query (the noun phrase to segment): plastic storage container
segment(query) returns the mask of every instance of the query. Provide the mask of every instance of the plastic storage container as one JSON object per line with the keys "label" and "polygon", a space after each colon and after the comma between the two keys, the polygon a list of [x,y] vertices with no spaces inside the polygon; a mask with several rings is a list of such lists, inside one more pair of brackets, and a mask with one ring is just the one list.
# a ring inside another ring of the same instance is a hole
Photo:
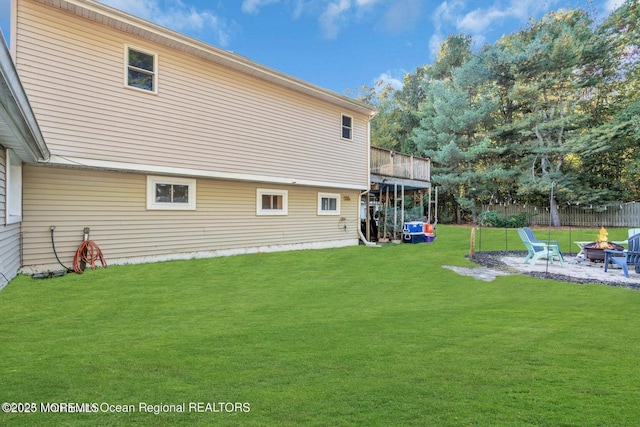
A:
{"label": "plastic storage container", "polygon": [[404,229],[405,233],[424,233],[424,223],[419,221],[415,221],[411,222],[406,222],[404,225]]}
{"label": "plastic storage container", "polygon": [[403,236],[403,242],[408,243],[423,243],[426,241],[426,237],[425,233],[420,232],[418,233],[404,233]]}

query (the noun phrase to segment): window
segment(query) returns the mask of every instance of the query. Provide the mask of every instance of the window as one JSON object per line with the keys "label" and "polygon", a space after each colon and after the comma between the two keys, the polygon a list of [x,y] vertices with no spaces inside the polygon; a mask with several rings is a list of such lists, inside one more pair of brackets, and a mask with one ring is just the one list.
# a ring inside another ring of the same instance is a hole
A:
{"label": "window", "polygon": [[340,215],[340,194],[322,193],[318,193],[318,215]]}
{"label": "window", "polygon": [[157,55],[126,46],[126,69],[125,82],[126,86],[154,93],[157,93]]}
{"label": "window", "polygon": [[352,139],[352,117],[344,115],[342,115],[342,138],[350,140]]}
{"label": "window", "polygon": [[190,179],[167,177],[147,176],[147,209],[154,210],[196,210],[196,179]]}
{"label": "window", "polygon": [[12,150],[7,149],[5,153],[6,157],[6,194],[5,217],[6,225],[21,222],[22,220],[22,161]]}
{"label": "window", "polygon": [[284,190],[257,189],[257,207],[256,209],[257,215],[288,215],[288,192]]}

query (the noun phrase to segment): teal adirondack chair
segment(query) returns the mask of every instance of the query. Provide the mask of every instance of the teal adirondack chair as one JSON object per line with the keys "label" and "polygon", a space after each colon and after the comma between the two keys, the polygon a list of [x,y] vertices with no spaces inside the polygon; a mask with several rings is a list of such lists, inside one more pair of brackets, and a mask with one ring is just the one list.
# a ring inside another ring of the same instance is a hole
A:
{"label": "teal adirondack chair", "polygon": [[517,231],[528,252],[527,256],[525,258],[524,262],[534,264],[537,260],[542,258],[547,259],[553,263],[555,258],[559,261],[561,266],[563,266],[563,258],[558,245],[553,243],[547,243],[539,241],[532,242],[529,236],[525,230],[520,227]]}

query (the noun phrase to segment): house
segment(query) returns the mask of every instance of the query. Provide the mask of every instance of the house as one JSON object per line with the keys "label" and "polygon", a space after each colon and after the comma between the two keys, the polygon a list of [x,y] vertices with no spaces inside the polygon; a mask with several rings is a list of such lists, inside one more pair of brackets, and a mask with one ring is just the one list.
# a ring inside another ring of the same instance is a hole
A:
{"label": "house", "polygon": [[48,160],[49,154],[34,116],[20,82],[3,37],[0,32],[0,290],[16,275],[20,267],[22,206],[22,168],[23,162],[33,163]]}
{"label": "house", "polygon": [[[22,157],[22,221],[4,227],[2,233],[11,234],[9,278],[18,266],[15,241],[21,233],[22,263],[25,273],[60,269],[52,245],[55,230],[55,249],[63,265],[69,265],[87,227],[91,237],[100,247],[110,265],[295,249],[336,247],[359,244],[359,196],[369,189],[370,119],[376,111],[369,106],[250,61],[244,57],[201,42],[91,0],[14,0],[12,4],[12,58],[37,124],[32,130],[41,132],[40,151]],[[20,153],[3,139],[1,144],[11,152]]]}

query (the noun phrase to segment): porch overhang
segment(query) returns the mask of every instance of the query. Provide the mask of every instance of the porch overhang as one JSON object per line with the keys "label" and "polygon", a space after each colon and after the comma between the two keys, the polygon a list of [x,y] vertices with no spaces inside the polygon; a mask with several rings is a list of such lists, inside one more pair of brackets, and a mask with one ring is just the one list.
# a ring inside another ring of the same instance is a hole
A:
{"label": "porch overhang", "polygon": [[425,190],[431,188],[431,182],[425,181],[380,175],[371,174],[370,180],[373,187],[370,192],[376,194],[382,188],[396,185],[400,188],[404,187],[404,191],[416,191]]}

